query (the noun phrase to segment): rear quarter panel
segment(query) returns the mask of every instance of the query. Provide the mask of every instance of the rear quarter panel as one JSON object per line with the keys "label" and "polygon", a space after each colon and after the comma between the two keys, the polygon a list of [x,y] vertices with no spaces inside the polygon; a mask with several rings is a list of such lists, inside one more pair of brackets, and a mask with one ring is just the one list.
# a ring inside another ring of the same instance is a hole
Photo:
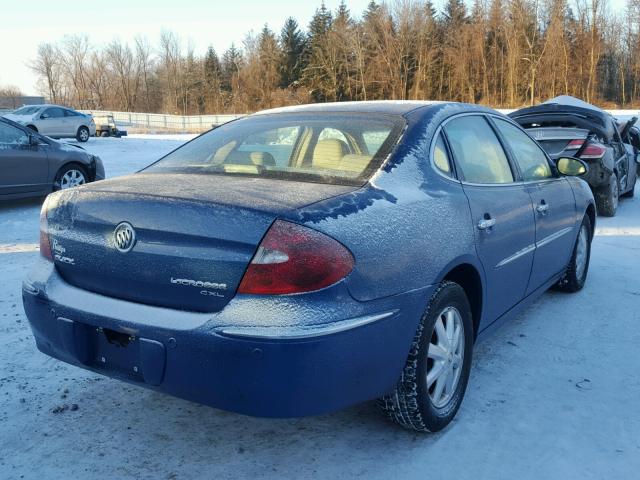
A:
{"label": "rear quarter panel", "polygon": [[[448,270],[461,263],[471,263],[482,273],[475,256],[474,238],[468,201],[459,182],[446,179],[435,172],[429,162],[429,150],[436,128],[447,115],[423,115],[418,112],[409,116],[407,128],[399,144],[378,173],[373,177],[368,185],[356,191],[311,205],[292,214],[292,220],[326,233],[346,245],[355,257],[356,265],[346,282],[352,296],[361,301],[367,301],[417,289],[439,282]],[[459,108],[448,106],[451,114],[459,112]]]}

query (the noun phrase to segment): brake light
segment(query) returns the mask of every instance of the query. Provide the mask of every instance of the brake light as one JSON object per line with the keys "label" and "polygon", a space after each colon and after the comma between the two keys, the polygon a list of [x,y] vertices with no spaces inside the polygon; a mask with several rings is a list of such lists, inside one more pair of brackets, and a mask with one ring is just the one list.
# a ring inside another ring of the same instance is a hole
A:
{"label": "brake light", "polygon": [[309,228],[289,222],[276,220],[263,239],[238,288],[238,293],[271,295],[300,293],[318,290],[330,286],[347,276],[353,270],[354,260],[349,250],[337,241],[326,235]]}
{"label": "brake light", "polygon": [[565,150],[576,150],[583,146],[584,140],[576,139],[575,140],[571,140],[567,146],[566,145]]}
{"label": "brake light", "polygon": [[50,196],[47,196],[41,208],[40,217],[40,254],[45,258],[53,262],[53,258],[48,232],[48,221],[47,216],[49,200]]}
{"label": "brake light", "polygon": [[598,159],[604,156],[606,152],[606,148],[603,145],[596,143],[589,144],[581,153],[580,156],[581,159]]}

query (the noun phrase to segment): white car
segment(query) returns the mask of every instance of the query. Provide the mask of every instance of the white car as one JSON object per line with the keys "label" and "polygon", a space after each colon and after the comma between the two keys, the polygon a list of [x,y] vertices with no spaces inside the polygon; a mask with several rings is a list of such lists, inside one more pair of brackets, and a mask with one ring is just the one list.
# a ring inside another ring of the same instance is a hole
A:
{"label": "white car", "polygon": [[96,127],[93,119],[91,115],[81,113],[72,109],[56,105],[48,105],[35,105],[22,107],[9,114],[3,115],[7,118],[28,127],[41,134],[54,138],[75,138],[80,142],[87,142],[90,136],[94,136],[96,132]]}

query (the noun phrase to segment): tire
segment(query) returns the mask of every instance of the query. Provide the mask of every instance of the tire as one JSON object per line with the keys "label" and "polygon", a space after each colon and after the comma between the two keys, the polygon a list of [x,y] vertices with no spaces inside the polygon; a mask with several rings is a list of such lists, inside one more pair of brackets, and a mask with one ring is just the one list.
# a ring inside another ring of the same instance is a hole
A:
{"label": "tire", "polygon": [[82,126],[78,128],[78,129],[76,137],[77,141],[81,142],[83,143],[88,141],[90,137],[90,132],[88,128],[84,126]]}
{"label": "tire", "polygon": [[101,137],[110,137],[109,132],[105,131],[102,131],[100,134]]}
{"label": "tire", "polygon": [[[466,390],[470,372],[473,348],[473,323],[470,305],[463,289],[456,283],[445,281],[438,288],[431,297],[427,308],[421,319],[399,382],[393,392],[382,397],[378,402],[380,407],[389,418],[405,428],[423,432],[436,432],[441,430],[451,422],[460,406]],[[441,343],[440,336],[444,339],[451,324],[454,332],[461,326],[463,330],[459,335],[463,343],[456,342],[455,353],[451,355],[434,345]],[[443,373],[428,385],[428,377],[437,371],[438,364],[442,366]],[[445,385],[441,392],[441,397],[437,397],[438,381],[442,381]],[[445,378],[451,378],[450,390],[447,390]],[[441,359],[434,359],[436,352]],[[436,328],[436,322],[440,322],[440,327]],[[453,320],[457,313],[458,320]]]}
{"label": "tire", "polygon": [[633,184],[630,190],[623,194],[622,197],[631,198],[633,198],[635,194],[635,188],[637,180],[637,173],[636,176],[634,179]]}
{"label": "tire", "polygon": [[85,167],[76,163],[69,163],[61,168],[56,175],[53,186],[53,191],[63,190],[87,183],[91,180]]}
{"label": "tire", "polygon": [[558,290],[573,293],[580,291],[584,286],[587,276],[589,267],[592,237],[592,226],[589,216],[585,215],[582,222],[578,236],[575,243],[571,259],[566,271],[565,275],[556,286]]}
{"label": "tire", "polygon": [[34,125],[28,125],[27,128],[34,131],[34,132],[38,132],[37,126],[36,128]]}
{"label": "tire", "polygon": [[600,215],[612,217],[616,214],[619,202],[619,192],[620,192],[618,179],[616,174],[612,173],[610,177],[608,186],[603,190],[597,192],[595,196],[598,212]]}

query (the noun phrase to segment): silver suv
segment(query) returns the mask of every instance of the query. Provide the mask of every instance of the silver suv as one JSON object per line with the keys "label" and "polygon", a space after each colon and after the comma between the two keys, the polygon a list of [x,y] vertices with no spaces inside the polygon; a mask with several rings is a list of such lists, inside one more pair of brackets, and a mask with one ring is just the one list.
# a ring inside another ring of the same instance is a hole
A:
{"label": "silver suv", "polygon": [[20,108],[9,114],[3,115],[7,118],[23,125],[43,135],[55,138],[75,138],[80,142],[84,142],[88,141],[89,137],[95,135],[96,129],[94,121],[91,115],[81,113],[72,109],[55,105],[33,105]]}

